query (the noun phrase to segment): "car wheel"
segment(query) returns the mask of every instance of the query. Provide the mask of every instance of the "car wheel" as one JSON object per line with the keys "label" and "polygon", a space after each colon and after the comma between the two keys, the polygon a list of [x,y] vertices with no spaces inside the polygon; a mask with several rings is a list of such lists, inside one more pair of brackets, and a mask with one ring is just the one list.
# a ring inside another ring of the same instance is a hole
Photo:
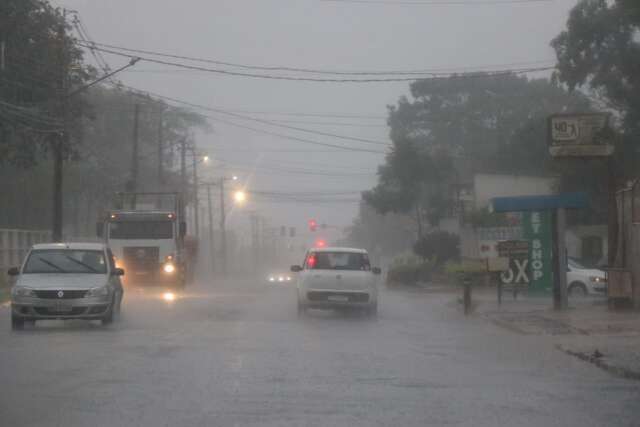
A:
{"label": "car wheel", "polygon": [[24,319],[13,315],[11,317],[11,322],[12,330],[20,330],[24,329],[24,323],[25,323]]}
{"label": "car wheel", "polygon": [[370,317],[377,317],[378,311],[378,304],[376,303],[367,308],[367,315]]}
{"label": "car wheel", "polygon": [[115,305],[116,304],[115,299],[115,295],[114,297],[107,312],[101,319],[102,326],[103,325],[107,325],[112,323],[114,319],[114,315]]}
{"label": "car wheel", "polygon": [[297,306],[297,313],[299,317],[303,317],[306,313],[307,307],[302,302],[298,301]]}
{"label": "car wheel", "polygon": [[568,290],[569,295],[573,297],[585,297],[589,294],[586,287],[583,283],[579,282],[575,282],[571,284],[570,285]]}

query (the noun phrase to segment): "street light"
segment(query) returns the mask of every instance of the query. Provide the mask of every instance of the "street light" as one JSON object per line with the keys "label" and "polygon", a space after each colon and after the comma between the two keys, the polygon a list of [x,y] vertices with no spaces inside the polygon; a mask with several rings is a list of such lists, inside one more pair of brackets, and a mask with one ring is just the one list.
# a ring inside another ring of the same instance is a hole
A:
{"label": "street light", "polygon": [[210,159],[208,155],[204,155],[202,159],[204,163],[208,163],[210,160]]}
{"label": "street light", "polygon": [[245,192],[242,190],[237,190],[236,192],[235,190],[233,197],[234,197],[234,201],[238,204],[242,204],[247,201],[246,200],[247,197]]}

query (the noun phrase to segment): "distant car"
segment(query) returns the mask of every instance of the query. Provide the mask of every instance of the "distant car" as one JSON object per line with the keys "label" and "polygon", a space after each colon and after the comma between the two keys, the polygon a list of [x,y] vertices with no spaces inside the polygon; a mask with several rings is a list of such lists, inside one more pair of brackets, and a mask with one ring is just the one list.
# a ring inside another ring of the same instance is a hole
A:
{"label": "distant car", "polygon": [[585,296],[590,294],[595,295],[605,295],[607,290],[607,281],[605,272],[598,269],[588,268],[579,263],[578,261],[572,258],[568,258],[568,263],[567,280],[568,292],[570,296]]}
{"label": "distant car", "polygon": [[335,308],[363,308],[370,316],[376,316],[378,308],[378,295],[376,275],[380,275],[380,269],[371,267],[367,253],[364,249],[344,248],[328,248],[315,248],[307,252],[303,266],[292,266],[291,271],[299,273],[297,280],[298,306],[298,314],[304,314],[308,308],[330,309]]}
{"label": "distant car", "polygon": [[116,268],[114,258],[109,248],[103,244],[93,243],[58,243],[33,245],[22,266],[10,269],[9,274],[18,278],[11,292],[11,317],[13,329],[22,329],[25,323],[48,319],[79,319],[100,320],[104,325],[113,322],[114,314],[119,313],[123,296],[123,289],[120,278],[124,273],[123,269]]}
{"label": "distant car", "polygon": [[267,276],[267,282],[272,283],[278,283],[282,284],[289,283],[292,281],[292,275],[289,273],[275,273]]}

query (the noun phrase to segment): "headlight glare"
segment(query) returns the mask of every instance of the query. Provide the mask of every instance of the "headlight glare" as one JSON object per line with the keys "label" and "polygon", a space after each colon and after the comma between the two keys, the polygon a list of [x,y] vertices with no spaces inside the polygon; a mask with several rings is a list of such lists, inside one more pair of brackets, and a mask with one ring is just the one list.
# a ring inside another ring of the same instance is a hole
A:
{"label": "headlight glare", "polygon": [[175,266],[171,263],[166,263],[163,267],[163,271],[166,273],[170,274],[175,272]]}

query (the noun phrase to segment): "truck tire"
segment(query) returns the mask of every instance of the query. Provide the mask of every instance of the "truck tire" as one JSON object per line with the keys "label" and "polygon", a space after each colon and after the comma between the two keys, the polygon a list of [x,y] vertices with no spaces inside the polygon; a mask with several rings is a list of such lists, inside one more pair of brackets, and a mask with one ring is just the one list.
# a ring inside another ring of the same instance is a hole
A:
{"label": "truck tire", "polygon": [[25,322],[23,318],[19,317],[16,316],[12,314],[11,317],[11,324],[12,330],[20,330],[24,329],[24,326]]}

